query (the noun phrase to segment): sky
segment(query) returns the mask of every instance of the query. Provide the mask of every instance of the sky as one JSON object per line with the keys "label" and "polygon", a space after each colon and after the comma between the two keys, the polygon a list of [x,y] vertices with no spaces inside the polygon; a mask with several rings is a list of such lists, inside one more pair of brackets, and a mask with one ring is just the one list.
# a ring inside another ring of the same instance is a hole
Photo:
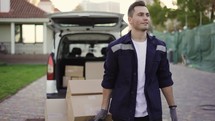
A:
{"label": "sky", "polygon": [[[51,0],[55,7],[59,9],[60,11],[64,12],[69,11],[73,11],[71,10],[75,9],[76,6],[84,0]],[[128,23],[127,16],[127,12],[129,6],[131,6],[129,5],[135,1],[136,0],[88,0],[91,2],[101,2],[110,1],[119,2],[120,4],[120,13],[124,14],[124,20],[127,24]],[[166,8],[173,8],[172,1],[173,0],[159,0],[162,2],[168,7]],[[128,26],[127,28],[121,33],[127,33],[128,29]]]}
{"label": "sky", "polygon": [[[62,11],[70,11],[74,9],[77,5],[83,1],[84,0],[51,0],[56,8],[57,8]],[[110,1],[119,2],[120,4],[120,11],[121,13],[125,13],[124,11],[128,12],[127,11],[127,9],[130,4],[136,0],[126,0],[128,1],[122,0],[117,0],[119,1],[115,0],[90,0],[88,1],[95,2],[101,2]]]}
{"label": "sky", "polygon": [[[63,12],[66,11],[70,11],[74,9],[77,5],[83,1],[84,0],[51,0],[56,8],[57,8],[61,11]],[[101,2],[110,1],[119,2],[120,4],[120,13],[126,14],[127,12],[127,10],[130,4],[134,2],[136,0],[90,0],[88,1],[95,2]],[[161,0],[165,5],[166,3],[167,8],[172,8],[173,6],[172,4],[172,0]]]}

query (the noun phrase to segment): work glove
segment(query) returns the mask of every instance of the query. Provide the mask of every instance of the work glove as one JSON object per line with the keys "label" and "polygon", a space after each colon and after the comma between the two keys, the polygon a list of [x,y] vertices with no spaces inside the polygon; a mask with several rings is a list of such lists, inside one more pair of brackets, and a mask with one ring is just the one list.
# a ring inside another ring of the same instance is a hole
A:
{"label": "work glove", "polygon": [[108,113],[108,111],[104,109],[101,109],[97,114],[94,119],[94,121],[104,120],[106,117]]}
{"label": "work glove", "polygon": [[170,107],[170,113],[171,121],[178,121],[176,110],[176,106],[171,107],[170,105],[169,109]]}

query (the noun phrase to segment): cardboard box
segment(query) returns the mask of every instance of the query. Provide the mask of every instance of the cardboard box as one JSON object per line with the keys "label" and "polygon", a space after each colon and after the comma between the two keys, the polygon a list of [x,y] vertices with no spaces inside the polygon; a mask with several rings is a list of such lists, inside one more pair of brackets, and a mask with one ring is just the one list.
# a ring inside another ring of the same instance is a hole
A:
{"label": "cardboard box", "polygon": [[67,87],[69,79],[70,80],[84,80],[84,77],[73,77],[67,76],[63,76],[63,87]]}
{"label": "cardboard box", "polygon": [[67,110],[67,106],[66,99],[46,99],[45,110],[45,121],[68,121]]}
{"label": "cardboard box", "polygon": [[85,65],[85,78],[88,79],[102,79],[104,74],[104,70],[103,65],[104,67],[104,62],[86,62]]}
{"label": "cardboard box", "polygon": [[95,80],[91,79],[93,80],[81,80],[83,81],[77,80],[69,80],[67,91],[68,94],[71,95],[87,95],[98,94],[102,94],[102,91],[103,89],[101,85],[101,80],[99,79],[93,79]]}
{"label": "cardboard box", "polygon": [[[88,121],[94,118],[94,117],[98,112],[101,108],[102,98],[102,92],[103,88],[101,86],[101,80],[99,79],[95,80],[95,79],[93,80],[82,80],[84,81],[76,80],[69,80],[68,84],[66,97],[68,118],[69,121]],[[112,115],[108,115],[108,116],[106,119],[106,121],[112,121],[111,116]]]}
{"label": "cardboard box", "polygon": [[85,80],[85,78],[83,77],[71,77],[71,80]]}
{"label": "cardboard box", "polygon": [[71,79],[71,77],[69,76],[63,76],[63,87],[67,87],[69,79],[70,81]]}
{"label": "cardboard box", "polygon": [[[72,98],[67,98],[67,110],[68,120],[71,121],[89,121],[89,120],[94,118],[94,117],[98,112],[101,108],[102,95],[78,95],[74,96],[70,97]],[[106,121],[110,121],[112,120],[110,115],[108,115],[106,119]]]}
{"label": "cardboard box", "polygon": [[70,76],[79,77],[83,77],[84,76],[84,72],[83,74],[84,70],[83,72],[84,68],[83,66],[76,66],[70,65],[66,65],[65,68],[65,76]]}

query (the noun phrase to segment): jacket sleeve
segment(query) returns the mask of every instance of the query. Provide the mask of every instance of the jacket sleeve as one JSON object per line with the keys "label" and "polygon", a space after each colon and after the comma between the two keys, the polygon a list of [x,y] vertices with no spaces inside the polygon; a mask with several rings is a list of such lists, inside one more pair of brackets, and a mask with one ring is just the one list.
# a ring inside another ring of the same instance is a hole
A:
{"label": "jacket sleeve", "polygon": [[115,82],[118,71],[118,63],[115,52],[113,52],[111,44],[110,43],[107,49],[107,54],[106,59],[104,65],[104,74],[102,83],[102,87],[108,89],[113,89],[114,87]]}
{"label": "jacket sleeve", "polygon": [[164,44],[163,46],[165,47],[165,51],[162,53],[161,57],[161,61],[159,65],[157,75],[158,75],[159,87],[162,88],[167,87],[173,85],[172,77],[172,73],[170,72],[169,63],[169,62],[167,58],[166,46],[164,42],[163,44]]}

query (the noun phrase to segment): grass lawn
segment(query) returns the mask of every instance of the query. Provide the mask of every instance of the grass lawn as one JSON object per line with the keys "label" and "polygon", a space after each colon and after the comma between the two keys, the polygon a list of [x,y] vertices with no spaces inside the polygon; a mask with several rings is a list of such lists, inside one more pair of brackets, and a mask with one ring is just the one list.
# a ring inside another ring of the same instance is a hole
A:
{"label": "grass lawn", "polygon": [[14,94],[21,89],[37,79],[45,75],[46,71],[46,66],[44,65],[26,65],[22,64],[16,65],[17,64],[13,65],[0,64],[0,100],[1,100],[9,96]]}

